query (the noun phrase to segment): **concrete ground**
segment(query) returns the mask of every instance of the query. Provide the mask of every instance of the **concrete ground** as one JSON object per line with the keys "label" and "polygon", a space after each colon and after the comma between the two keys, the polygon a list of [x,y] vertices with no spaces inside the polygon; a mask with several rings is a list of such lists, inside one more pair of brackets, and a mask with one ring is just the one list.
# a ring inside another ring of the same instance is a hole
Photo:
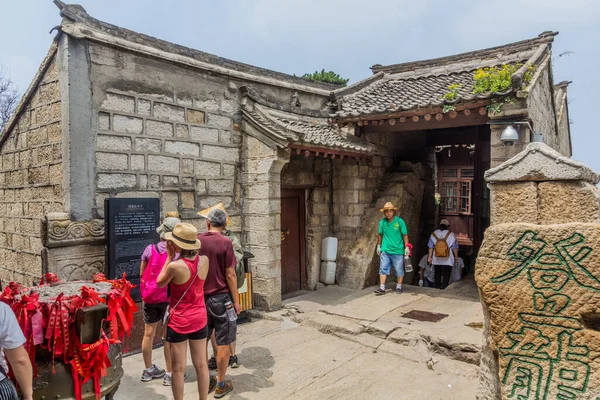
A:
{"label": "concrete ground", "polygon": [[[286,300],[283,309],[273,313],[252,312],[253,322],[238,327],[238,354],[241,365],[239,369],[230,369],[229,374],[235,386],[234,392],[225,398],[236,399],[432,399],[474,399],[477,385],[477,367],[482,338],[483,317],[474,283],[467,280],[450,286],[446,291],[414,287],[405,287],[405,293],[399,295],[392,292],[382,296],[374,296],[371,289],[356,291],[330,286]],[[124,358],[125,375],[115,399],[172,399],[170,388],[161,386],[162,380],[144,383],[139,380],[143,366],[141,355]],[[419,321],[402,317],[411,310],[428,311],[449,315],[438,322]],[[185,399],[197,399],[195,373],[189,361]],[[153,354],[157,365],[164,366],[162,349],[157,349]]]}

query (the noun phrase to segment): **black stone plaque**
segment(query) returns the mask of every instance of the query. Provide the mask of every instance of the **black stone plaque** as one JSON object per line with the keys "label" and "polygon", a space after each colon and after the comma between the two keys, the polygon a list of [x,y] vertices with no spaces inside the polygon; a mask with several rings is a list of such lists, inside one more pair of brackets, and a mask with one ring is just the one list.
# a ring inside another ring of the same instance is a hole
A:
{"label": "black stone plaque", "polygon": [[142,301],[139,289],[140,277],[140,264],[143,251],[148,245],[157,243],[160,239],[156,229],[160,222],[160,203],[158,198],[107,198],[105,202],[105,227],[107,248],[106,253],[106,275],[108,279],[121,278],[124,272],[127,278],[136,287],[131,293],[133,300],[137,302]]}

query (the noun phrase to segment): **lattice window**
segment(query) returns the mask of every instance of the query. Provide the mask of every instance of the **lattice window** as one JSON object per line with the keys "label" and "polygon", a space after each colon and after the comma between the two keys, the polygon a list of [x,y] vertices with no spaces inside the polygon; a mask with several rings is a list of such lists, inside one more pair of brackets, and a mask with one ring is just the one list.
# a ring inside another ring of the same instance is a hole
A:
{"label": "lattice window", "polygon": [[474,176],[474,168],[470,166],[468,167],[443,167],[440,172],[441,181],[440,182],[440,193],[441,197],[440,212],[447,214],[472,214],[472,187]]}

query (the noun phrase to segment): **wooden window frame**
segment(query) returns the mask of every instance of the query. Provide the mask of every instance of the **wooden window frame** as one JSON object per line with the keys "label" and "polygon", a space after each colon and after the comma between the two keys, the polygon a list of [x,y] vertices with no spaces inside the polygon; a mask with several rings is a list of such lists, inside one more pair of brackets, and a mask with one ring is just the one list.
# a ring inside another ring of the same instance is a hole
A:
{"label": "wooden window frame", "polygon": [[[461,165],[463,166],[441,167],[439,181],[440,193],[443,185],[443,183],[454,183],[456,186],[456,196],[454,197],[456,206],[455,211],[445,211],[440,208],[440,213],[444,215],[473,215],[473,200],[472,202],[474,175],[467,177],[462,177],[462,170],[473,170],[475,167],[468,165]],[[462,183],[469,183],[469,197],[461,196]],[[444,177],[444,170],[457,170],[457,177],[448,178]],[[461,207],[461,201],[464,197],[468,199],[468,212],[460,211]],[[442,198],[441,204],[443,208],[443,199],[448,196],[444,196],[441,192]]]}

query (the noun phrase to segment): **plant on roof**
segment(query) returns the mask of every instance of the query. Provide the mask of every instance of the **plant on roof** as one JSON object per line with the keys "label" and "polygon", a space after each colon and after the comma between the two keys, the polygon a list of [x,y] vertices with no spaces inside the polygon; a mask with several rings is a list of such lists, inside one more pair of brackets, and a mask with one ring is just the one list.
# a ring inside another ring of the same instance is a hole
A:
{"label": "plant on roof", "polygon": [[346,85],[349,79],[343,78],[338,74],[333,71],[325,71],[323,68],[322,71],[316,71],[313,73],[305,73],[302,78],[314,81],[324,82],[336,84]]}
{"label": "plant on roof", "polygon": [[[473,76],[474,80],[473,90],[473,94],[487,93],[490,94],[500,94],[508,91],[512,85],[511,77],[516,72],[524,65],[520,63],[514,64],[506,64],[499,66],[485,68],[481,68],[475,71]],[[489,111],[495,114],[499,114],[505,104],[514,104],[515,98],[509,96],[499,99],[495,97],[487,107]],[[533,77],[534,70],[534,66],[529,66],[523,77],[523,87],[530,83]]]}
{"label": "plant on roof", "polygon": [[[448,91],[449,92],[446,92],[442,98],[443,100],[452,102],[457,100],[459,96],[459,92],[462,85],[458,84],[451,84],[447,87]],[[455,110],[456,106],[453,104],[444,104],[443,107],[443,112],[446,113]]]}

